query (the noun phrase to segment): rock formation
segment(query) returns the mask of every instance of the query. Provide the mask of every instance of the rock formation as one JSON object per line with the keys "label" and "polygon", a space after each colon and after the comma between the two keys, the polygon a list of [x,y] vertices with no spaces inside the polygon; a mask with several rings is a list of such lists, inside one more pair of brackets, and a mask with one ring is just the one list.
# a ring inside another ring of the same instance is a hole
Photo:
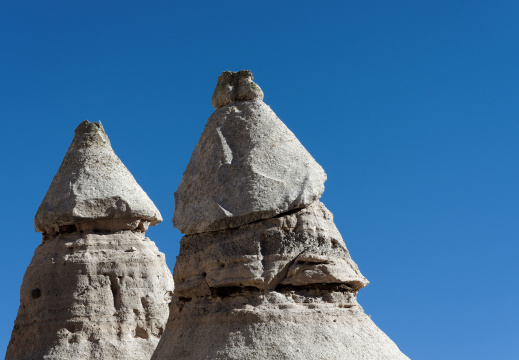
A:
{"label": "rock formation", "polygon": [[174,225],[184,233],[174,272],[176,286],[167,327],[152,358],[156,360],[244,359],[359,359],[382,360],[408,359],[363,311],[356,301],[357,292],[368,283],[351,258],[342,238],[334,224],[332,215],[319,200],[324,189],[325,173],[295,137],[263,101],[263,93],[253,81],[249,70],[236,73],[224,72],[219,78],[212,100],[216,110],[210,118],[194,151],[175,196]]}
{"label": "rock formation", "polygon": [[250,71],[241,71],[237,73],[225,72],[219,78],[213,98],[213,104],[217,109],[209,119],[202,135],[193,153],[175,196],[175,210],[173,223],[182,233],[189,234],[232,228],[308,206],[320,197],[323,192],[326,175],[321,167],[305,149],[295,136],[262,100],[263,94],[259,86],[252,82],[252,75]]}
{"label": "rock formation", "polygon": [[150,358],[164,330],[173,289],[173,281],[164,256],[145,235],[148,225],[154,225],[162,221],[160,213],[113,151],[101,124],[84,121],[77,128],[71,145],[35,217],[35,229],[43,234],[43,242],[37,249],[24,277],[20,293],[20,306],[6,355],[7,360],[45,359],[50,360],[108,359],[141,360]]}

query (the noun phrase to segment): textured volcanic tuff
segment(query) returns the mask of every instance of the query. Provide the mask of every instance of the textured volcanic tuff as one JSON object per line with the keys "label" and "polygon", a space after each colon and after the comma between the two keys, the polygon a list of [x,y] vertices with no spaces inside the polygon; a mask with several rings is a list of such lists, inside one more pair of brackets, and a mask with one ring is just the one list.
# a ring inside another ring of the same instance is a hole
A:
{"label": "textured volcanic tuff", "polygon": [[357,292],[369,283],[352,259],[333,221],[333,216],[318,199],[324,190],[325,173],[295,137],[263,101],[263,92],[252,80],[251,71],[225,72],[218,79],[213,101],[216,110],[210,118],[191,158],[175,196],[174,226],[186,234],[182,239],[174,273],[176,287],[170,308],[170,316],[166,330],[152,358],[156,360],[193,359],[359,359],[382,360],[408,359],[363,311],[356,301]]}
{"label": "textured volcanic tuff", "polygon": [[160,213],[149,198],[114,152],[101,123],[91,123],[85,119],[76,129],[74,138],[35,216],[35,225],[36,231],[47,233],[59,232],[59,226],[76,225],[95,220],[100,227],[102,221],[107,221],[107,228],[114,227],[114,222],[120,222],[115,227],[119,227],[131,220],[138,222],[142,222],[142,226],[155,225],[162,221]]}
{"label": "textured volcanic tuff", "polygon": [[113,151],[101,124],[84,121],[76,130],[74,139],[35,217],[35,229],[43,233],[43,242],[37,249],[24,277],[20,292],[20,306],[6,355],[7,360],[47,359],[52,360],[104,359],[139,360],[150,358],[164,330],[173,289],[173,281],[164,256],[144,234],[149,224],[154,225],[162,220],[160,213]]}
{"label": "textured volcanic tuff", "polygon": [[[291,131],[287,128],[270,108],[262,100],[263,94],[257,85],[252,82],[252,74],[246,70],[238,73],[225,72],[219,79],[212,104],[226,103],[220,99],[219,91],[224,91],[229,104],[218,108],[209,119],[201,137],[195,148],[175,196],[175,209],[173,224],[183,233],[188,234],[227,229],[243,225],[258,220],[267,219],[287,211],[306,207],[319,198],[323,192],[326,175],[321,167],[306,150]],[[255,90],[249,93],[246,101],[238,101],[246,96],[237,96],[246,92],[242,87]],[[223,80],[229,80],[227,86]]]}

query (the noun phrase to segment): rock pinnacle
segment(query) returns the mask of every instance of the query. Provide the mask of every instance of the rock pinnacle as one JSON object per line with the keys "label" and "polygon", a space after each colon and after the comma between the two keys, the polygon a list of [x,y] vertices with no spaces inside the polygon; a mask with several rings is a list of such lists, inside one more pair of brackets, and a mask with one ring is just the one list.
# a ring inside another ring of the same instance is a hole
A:
{"label": "rock pinnacle", "polygon": [[254,89],[250,71],[224,73],[218,79],[213,102],[216,109],[209,119],[200,140],[196,146],[175,196],[174,225],[187,235],[182,238],[174,272],[176,288],[170,307],[170,315],[166,329],[151,360],[231,360],[298,359],[409,360],[374,323],[357,302],[357,293],[369,283],[352,259],[329,211],[319,199],[324,190],[325,173],[294,135],[253,90],[246,96],[238,96],[240,87]]}
{"label": "rock pinnacle", "polygon": [[116,230],[129,229],[154,225],[162,221],[161,215],[155,206],[114,152],[107,136],[101,123],[91,123],[86,119],[76,128],[74,138],[35,216],[35,230],[47,234],[54,234],[73,226],[81,229],[91,227],[101,230]]}
{"label": "rock pinnacle", "polygon": [[43,233],[43,242],[37,248],[24,276],[20,291],[20,305],[5,360],[80,360],[95,359],[118,360],[141,360],[150,358],[164,330],[168,315],[168,306],[173,290],[173,280],[163,255],[145,234],[149,224],[154,225],[161,221],[160,213],[113,151],[101,124],[84,121],[77,127],[73,141],[35,217],[36,230]]}

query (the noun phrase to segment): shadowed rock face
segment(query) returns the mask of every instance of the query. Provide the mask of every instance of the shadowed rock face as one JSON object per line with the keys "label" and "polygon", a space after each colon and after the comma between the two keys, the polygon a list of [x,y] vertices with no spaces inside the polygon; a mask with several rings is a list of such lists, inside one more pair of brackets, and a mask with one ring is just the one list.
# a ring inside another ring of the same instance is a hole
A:
{"label": "shadowed rock face", "polygon": [[150,358],[164,330],[168,315],[168,307],[173,291],[173,280],[163,255],[144,233],[150,223],[155,224],[161,220],[160,213],[114,153],[101,125],[84,121],[76,130],[75,138],[36,215],[36,230],[43,232],[43,242],[38,247],[24,277],[20,292],[20,306],[6,355],[6,360],[27,360],[40,359],[57,360],[100,359],[141,360]]}
{"label": "shadowed rock face", "polygon": [[[408,359],[362,310],[356,299],[357,292],[369,283],[352,259],[333,221],[333,216],[318,199],[324,190],[325,173],[292,134],[260,98],[235,99],[220,106],[210,118],[175,194],[174,225],[187,234],[182,239],[174,271],[176,287],[171,306],[167,328],[152,358],[156,360],[191,359],[337,359],[403,360]],[[223,76],[245,77],[251,81],[250,71],[226,74],[219,78],[215,93],[222,91]]]}

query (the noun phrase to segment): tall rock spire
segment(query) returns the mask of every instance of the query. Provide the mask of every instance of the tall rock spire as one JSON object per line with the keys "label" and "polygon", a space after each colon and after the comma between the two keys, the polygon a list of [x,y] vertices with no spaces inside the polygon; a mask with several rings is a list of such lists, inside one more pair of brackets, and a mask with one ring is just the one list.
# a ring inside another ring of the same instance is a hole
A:
{"label": "tall rock spire", "polygon": [[293,135],[262,100],[264,94],[253,81],[250,71],[225,72],[219,77],[212,101],[216,110],[210,118],[192,156],[175,196],[174,225],[187,235],[182,238],[174,272],[176,286],[167,327],[152,358],[156,360],[193,359],[340,359],[401,360],[408,359],[397,347],[371,320],[356,301],[357,292],[369,283],[352,259],[333,221],[333,216],[319,200],[324,188],[326,176],[321,168]]}
{"label": "tall rock spire", "polygon": [[37,249],[24,277],[20,292],[20,306],[6,355],[7,360],[45,359],[49,360],[108,359],[140,360],[150,358],[163,332],[168,315],[168,306],[173,290],[172,276],[166,265],[164,256],[145,234],[149,224],[154,225],[162,220],[160,213],[113,151],[101,124],[84,121],[77,128],[71,145],[35,217],[36,230],[43,233],[43,242]]}

